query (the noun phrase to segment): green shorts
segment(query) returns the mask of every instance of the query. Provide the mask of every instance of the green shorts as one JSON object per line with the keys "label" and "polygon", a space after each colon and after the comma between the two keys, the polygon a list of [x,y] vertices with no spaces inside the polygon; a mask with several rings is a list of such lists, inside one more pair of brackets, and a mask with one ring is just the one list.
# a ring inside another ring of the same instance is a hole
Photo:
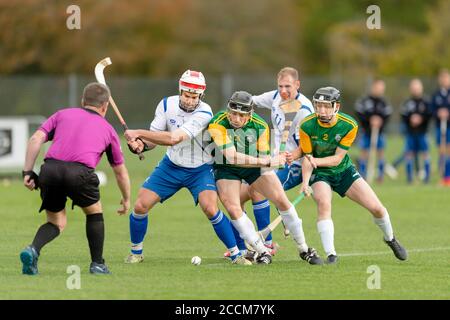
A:
{"label": "green shorts", "polygon": [[355,181],[361,177],[359,173],[353,165],[346,169],[342,172],[334,175],[325,175],[318,173],[313,173],[310,180],[310,185],[315,183],[321,181],[325,182],[330,185],[331,188],[342,197],[345,197],[345,194],[350,187],[353,183]]}
{"label": "green shorts", "polygon": [[214,166],[214,175],[216,181],[221,179],[236,180],[244,180],[250,185],[258,179],[261,175],[261,168],[246,168],[227,166]]}

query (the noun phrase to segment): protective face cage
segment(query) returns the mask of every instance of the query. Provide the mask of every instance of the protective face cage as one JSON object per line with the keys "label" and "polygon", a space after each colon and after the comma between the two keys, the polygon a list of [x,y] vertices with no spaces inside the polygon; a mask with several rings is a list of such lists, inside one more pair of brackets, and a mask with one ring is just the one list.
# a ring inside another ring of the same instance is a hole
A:
{"label": "protective face cage", "polygon": [[253,110],[253,105],[251,104],[245,104],[232,101],[229,101],[228,106],[227,106],[229,110],[237,112],[243,114],[248,114],[252,112]]}

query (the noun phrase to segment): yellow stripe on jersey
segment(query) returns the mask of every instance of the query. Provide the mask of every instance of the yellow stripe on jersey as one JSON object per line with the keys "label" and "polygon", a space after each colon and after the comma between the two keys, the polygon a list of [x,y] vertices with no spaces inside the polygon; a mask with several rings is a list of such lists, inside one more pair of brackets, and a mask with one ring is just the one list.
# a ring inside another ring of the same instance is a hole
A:
{"label": "yellow stripe on jersey", "polygon": [[227,117],[227,112],[225,112],[225,113],[218,117],[213,123],[215,124],[221,121],[226,117]]}
{"label": "yellow stripe on jersey", "polygon": [[269,128],[267,124],[266,122],[265,124],[265,122],[258,119],[252,116],[251,118],[251,122],[252,121],[259,124],[264,126],[265,130],[268,130]]}
{"label": "yellow stripe on jersey", "polygon": [[310,154],[312,153],[312,144],[311,140],[309,136],[306,132],[301,129],[300,130],[300,141],[301,151],[302,149],[303,153]]}
{"label": "yellow stripe on jersey", "polygon": [[338,116],[338,119],[346,122],[350,124],[354,127],[357,126],[357,123],[354,121],[340,114],[336,115]]}
{"label": "yellow stripe on jersey", "polygon": [[208,125],[208,132],[209,132],[213,140],[218,147],[221,147],[231,143],[232,144],[231,138],[227,135],[227,131],[225,127],[215,122]]}
{"label": "yellow stripe on jersey", "polygon": [[303,123],[308,121],[311,120],[311,119],[316,117],[316,115],[317,114],[313,113],[304,118],[300,125],[303,124]]}
{"label": "yellow stripe on jersey", "polygon": [[257,141],[257,149],[259,152],[266,153],[270,153],[270,144],[269,142],[270,138],[269,134],[269,130],[266,128]]}
{"label": "yellow stripe on jersey", "polygon": [[354,126],[352,130],[347,133],[342,139],[339,144],[345,147],[349,148],[353,143],[356,137],[357,132],[358,128],[357,126]]}

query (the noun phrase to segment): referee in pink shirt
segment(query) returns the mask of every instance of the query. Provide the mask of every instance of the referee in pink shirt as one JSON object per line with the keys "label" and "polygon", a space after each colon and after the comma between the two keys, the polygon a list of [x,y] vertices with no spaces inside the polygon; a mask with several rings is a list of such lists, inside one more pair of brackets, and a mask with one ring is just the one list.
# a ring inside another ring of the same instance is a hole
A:
{"label": "referee in pink shirt", "polygon": [[[65,206],[68,196],[72,201],[72,210],[74,205],[81,207],[86,216],[86,233],[91,255],[90,273],[97,274],[110,274],[103,258],[104,232],[104,223],[102,206],[100,200],[99,181],[94,171],[102,156],[105,152],[116,177],[117,183],[122,195],[121,206],[117,212],[121,215],[126,214],[130,207],[130,183],[127,169],[125,165],[118,135],[105,118],[108,107],[110,92],[106,86],[98,83],[90,83],[84,88],[82,100],[82,108],[69,108],[58,111],[48,118],[29,140],[23,173],[24,186],[31,190],[39,188],[42,202],[39,212],[45,209],[48,221],[39,228],[32,243],[21,252],[20,256],[23,266],[22,270],[23,274],[34,275],[38,273],[37,263],[42,247],[57,237],[65,228],[67,221]],[[34,164],[42,146],[46,141],[52,141],[38,176],[33,170]]]}

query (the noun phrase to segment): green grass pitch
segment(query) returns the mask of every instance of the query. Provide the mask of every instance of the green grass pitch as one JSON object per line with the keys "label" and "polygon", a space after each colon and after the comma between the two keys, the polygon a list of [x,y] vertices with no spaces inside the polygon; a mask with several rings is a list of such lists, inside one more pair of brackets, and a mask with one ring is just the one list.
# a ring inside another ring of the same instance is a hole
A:
{"label": "green grass pitch", "polygon": [[[283,239],[281,226],[274,233],[275,239],[282,247],[270,266],[235,267],[222,258],[224,247],[215,235],[211,226],[199,208],[194,206],[189,192],[184,189],[162,205],[158,205],[150,212],[149,227],[144,246],[146,261],[137,265],[127,265],[122,262],[129,249],[128,216],[118,216],[115,212],[121,199],[111,171],[104,158],[99,169],[107,173],[109,182],[101,191],[106,227],[106,235],[104,256],[113,274],[109,276],[94,276],[89,274],[89,253],[85,232],[85,218],[80,209],[68,210],[68,224],[64,233],[43,249],[39,259],[39,276],[21,275],[20,250],[30,243],[37,229],[44,221],[44,215],[36,213],[40,203],[38,193],[27,191],[19,180],[0,182],[1,195],[0,226],[0,299],[296,299],[450,299],[449,265],[450,257],[449,227],[450,223],[449,189],[438,186],[434,156],[433,182],[428,185],[406,185],[403,170],[398,181],[386,180],[384,185],[375,185],[376,192],[389,210],[396,235],[409,252],[409,259],[405,262],[398,261],[383,242],[381,232],[372,221],[370,214],[347,199],[334,195],[333,215],[335,226],[335,244],[341,259],[337,266],[311,266],[299,259],[293,241]],[[165,149],[160,147],[146,155],[146,160],[141,162],[126,151],[127,165],[131,175],[133,202],[141,184],[162,156]],[[323,253],[316,227],[316,210],[312,199],[306,199],[296,207],[302,219],[308,244]],[[67,267],[76,264],[81,268],[81,289],[69,290],[65,284],[68,278]],[[368,289],[369,267],[375,265],[380,269],[381,289]],[[392,138],[388,146],[388,159],[392,160],[403,147],[399,138]],[[203,258],[200,266],[191,265],[190,260],[195,254]],[[288,195],[293,200],[297,191],[291,190]],[[272,219],[277,214],[272,207]]]}

